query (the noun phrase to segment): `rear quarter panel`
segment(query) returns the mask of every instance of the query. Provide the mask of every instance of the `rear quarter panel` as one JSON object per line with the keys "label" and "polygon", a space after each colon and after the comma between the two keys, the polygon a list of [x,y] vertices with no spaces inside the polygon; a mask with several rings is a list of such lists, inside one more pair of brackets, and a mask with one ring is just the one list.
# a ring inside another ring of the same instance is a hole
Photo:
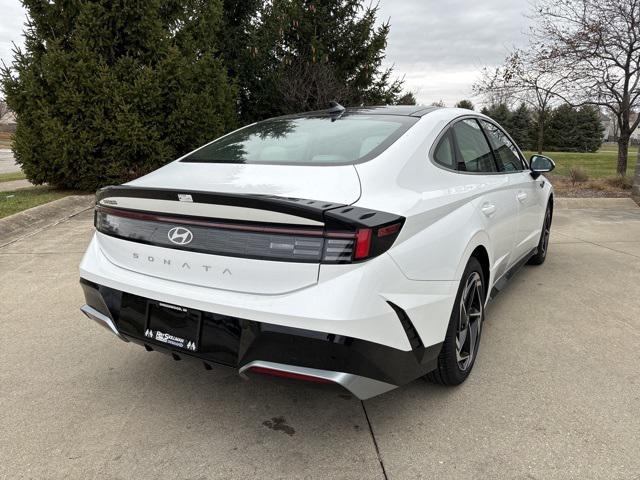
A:
{"label": "rear quarter panel", "polygon": [[362,195],[357,205],[401,215],[406,218],[406,223],[389,253],[404,274],[410,279],[420,281],[446,281],[459,280],[470,255],[477,246],[483,245],[487,250],[491,266],[494,260],[491,244],[478,211],[484,194],[494,187],[483,176],[457,175],[439,168],[432,164],[428,157],[430,148],[438,135],[457,114],[464,115],[466,111],[457,112],[447,109],[428,114],[386,151],[374,160],[356,166],[361,182]]}

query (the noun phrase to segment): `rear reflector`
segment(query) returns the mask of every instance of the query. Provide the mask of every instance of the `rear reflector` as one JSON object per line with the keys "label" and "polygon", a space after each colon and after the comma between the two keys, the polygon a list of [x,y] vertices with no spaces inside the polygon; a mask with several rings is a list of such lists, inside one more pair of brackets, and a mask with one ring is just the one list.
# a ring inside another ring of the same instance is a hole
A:
{"label": "rear reflector", "polygon": [[401,223],[397,223],[384,227],[379,228],[377,234],[378,238],[396,234],[400,231],[401,225]]}
{"label": "rear reflector", "polygon": [[324,378],[316,377],[308,375],[296,373],[273,369],[265,367],[254,366],[249,369],[250,372],[279,377],[288,378],[324,384],[333,383],[333,382]]}

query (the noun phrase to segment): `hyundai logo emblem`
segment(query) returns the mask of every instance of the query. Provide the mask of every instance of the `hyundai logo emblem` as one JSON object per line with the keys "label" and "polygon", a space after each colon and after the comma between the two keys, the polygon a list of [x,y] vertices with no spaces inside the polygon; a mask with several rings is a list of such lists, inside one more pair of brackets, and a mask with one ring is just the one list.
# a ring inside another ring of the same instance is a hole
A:
{"label": "hyundai logo emblem", "polygon": [[186,245],[190,243],[193,239],[193,235],[191,231],[185,228],[181,227],[175,227],[168,231],[168,237],[171,242],[178,245]]}

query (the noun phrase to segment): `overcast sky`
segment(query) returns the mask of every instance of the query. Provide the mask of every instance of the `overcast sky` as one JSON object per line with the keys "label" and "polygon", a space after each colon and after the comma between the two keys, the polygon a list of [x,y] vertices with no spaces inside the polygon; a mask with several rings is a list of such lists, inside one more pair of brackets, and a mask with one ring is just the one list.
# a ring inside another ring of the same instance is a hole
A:
{"label": "overcast sky", "polygon": [[[405,87],[416,94],[419,103],[427,104],[440,100],[451,106],[457,101],[471,95],[471,85],[483,65],[497,65],[503,59],[508,48],[525,43],[524,34],[528,27],[528,22],[524,15],[528,12],[528,0],[487,0],[480,2],[469,0],[380,0],[380,21],[390,20],[391,28],[387,50],[387,62],[394,65],[396,75],[405,77]],[[11,58],[12,42],[20,45],[22,41],[22,31],[25,14],[18,0],[0,0],[0,57],[8,64]]]}

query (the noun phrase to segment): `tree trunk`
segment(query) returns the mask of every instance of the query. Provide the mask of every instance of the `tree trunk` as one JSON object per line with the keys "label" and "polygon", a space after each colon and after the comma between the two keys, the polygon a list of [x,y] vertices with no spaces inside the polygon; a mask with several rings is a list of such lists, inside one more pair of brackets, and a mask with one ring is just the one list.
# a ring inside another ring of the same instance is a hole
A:
{"label": "tree trunk", "polygon": [[632,195],[636,196],[636,197],[640,198],[640,143],[638,146],[638,151],[636,161],[635,174],[633,184]]}
{"label": "tree trunk", "polygon": [[537,141],[538,153],[541,154],[543,153],[544,141],[544,117],[542,114],[541,117],[538,123],[538,137]]}
{"label": "tree trunk", "polygon": [[618,140],[618,148],[617,171],[617,175],[626,175],[629,143],[630,139],[630,135],[621,133],[621,134]]}

